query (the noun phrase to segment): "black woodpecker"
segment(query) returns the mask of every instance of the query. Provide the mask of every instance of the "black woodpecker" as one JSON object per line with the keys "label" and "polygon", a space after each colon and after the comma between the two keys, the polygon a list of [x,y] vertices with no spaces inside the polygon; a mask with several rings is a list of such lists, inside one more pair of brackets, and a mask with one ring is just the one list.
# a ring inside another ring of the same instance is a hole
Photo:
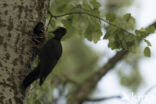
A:
{"label": "black woodpecker", "polygon": [[57,63],[62,54],[62,48],[61,41],[62,37],[66,34],[66,29],[63,27],[59,27],[59,28],[53,31],[54,37],[52,39],[48,40],[46,44],[42,46],[39,53],[38,52],[39,60],[40,60],[38,66],[31,72],[27,75],[23,81],[23,85],[21,86],[25,89],[24,90],[32,83],[36,80],[39,79],[39,85],[43,85],[42,84],[46,78],[53,69]]}
{"label": "black woodpecker", "polygon": [[39,22],[35,27],[33,31],[32,41],[35,43],[36,48],[40,48],[43,44],[45,39],[45,33],[44,24],[41,22]]}

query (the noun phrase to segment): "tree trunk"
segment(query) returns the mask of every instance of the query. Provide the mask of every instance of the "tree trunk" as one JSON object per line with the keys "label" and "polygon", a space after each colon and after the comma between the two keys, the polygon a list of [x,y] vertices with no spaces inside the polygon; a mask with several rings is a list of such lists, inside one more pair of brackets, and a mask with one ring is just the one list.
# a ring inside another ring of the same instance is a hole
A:
{"label": "tree trunk", "polygon": [[45,16],[47,12],[48,8],[48,5],[50,0],[0,0],[0,104],[23,104],[26,97],[24,92],[21,89],[21,83],[26,75],[30,72],[30,66],[32,62],[33,53],[32,46],[33,48],[33,44],[31,41],[31,36],[33,33],[33,29],[36,24],[40,21],[45,22]]}

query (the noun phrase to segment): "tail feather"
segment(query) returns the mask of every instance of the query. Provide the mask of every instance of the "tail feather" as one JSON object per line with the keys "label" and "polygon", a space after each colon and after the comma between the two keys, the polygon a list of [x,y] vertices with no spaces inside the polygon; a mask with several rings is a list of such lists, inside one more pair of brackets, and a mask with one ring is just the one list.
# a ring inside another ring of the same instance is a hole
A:
{"label": "tail feather", "polygon": [[27,75],[23,82],[23,89],[25,89],[32,83],[36,80],[37,80],[37,79],[39,76],[39,71],[38,67],[36,68],[31,72]]}
{"label": "tail feather", "polygon": [[42,85],[46,78],[47,77],[41,77],[39,83],[40,87]]}

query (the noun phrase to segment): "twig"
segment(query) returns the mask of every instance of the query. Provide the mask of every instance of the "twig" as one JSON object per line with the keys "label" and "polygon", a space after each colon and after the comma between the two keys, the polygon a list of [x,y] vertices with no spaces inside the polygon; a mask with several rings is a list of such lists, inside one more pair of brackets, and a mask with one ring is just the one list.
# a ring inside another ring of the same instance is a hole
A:
{"label": "twig", "polygon": [[144,96],[148,95],[150,92],[156,88],[156,85],[154,85],[148,89],[145,93]]}
{"label": "twig", "polygon": [[121,27],[106,20],[98,16],[91,14],[87,12],[83,12],[79,11],[77,12],[69,12],[64,14],[58,15],[53,15],[51,14],[53,13],[49,12],[53,17],[57,18],[71,15],[78,15],[82,14],[90,16],[100,20],[103,21],[108,24],[116,27],[120,29],[129,34],[136,35],[132,33]]}
{"label": "twig", "polygon": [[[148,89],[147,90],[144,94],[143,99],[154,89],[156,88],[156,85],[154,85]],[[140,104],[141,104],[143,100],[141,100],[137,103]]]}
{"label": "twig", "polygon": [[48,10],[48,14],[50,14],[50,18],[47,25],[46,31],[48,31],[48,27],[51,22],[52,18],[53,18],[53,14]]}

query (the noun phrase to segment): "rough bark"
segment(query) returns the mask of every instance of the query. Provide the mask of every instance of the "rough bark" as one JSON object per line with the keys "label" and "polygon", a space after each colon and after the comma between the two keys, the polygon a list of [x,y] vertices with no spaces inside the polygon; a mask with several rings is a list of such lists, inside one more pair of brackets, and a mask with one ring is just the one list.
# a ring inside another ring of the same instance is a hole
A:
{"label": "rough bark", "polygon": [[45,22],[45,16],[47,12],[48,8],[48,5],[50,0],[0,0],[0,104],[22,104],[24,103],[25,95],[22,91],[20,86],[22,81],[27,74],[30,70],[30,66],[32,62],[32,59],[33,55],[31,37],[33,28],[36,24],[36,23],[40,21]]}

